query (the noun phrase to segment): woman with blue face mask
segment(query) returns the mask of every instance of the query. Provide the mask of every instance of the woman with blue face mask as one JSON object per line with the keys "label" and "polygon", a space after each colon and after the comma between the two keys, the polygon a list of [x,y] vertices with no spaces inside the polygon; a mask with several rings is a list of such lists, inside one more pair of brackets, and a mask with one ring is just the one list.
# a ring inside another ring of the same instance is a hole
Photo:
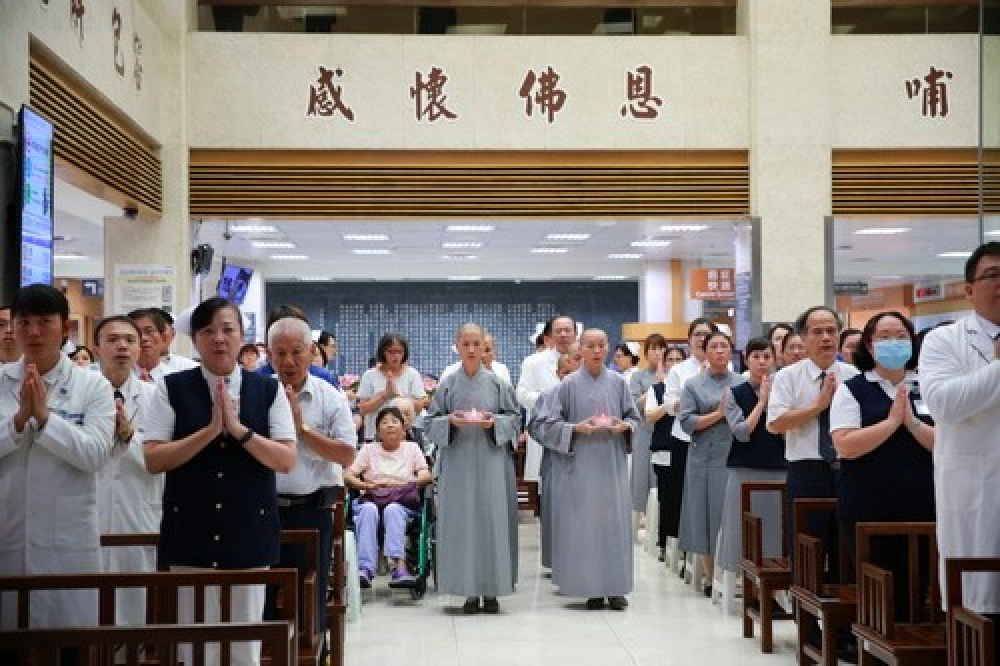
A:
{"label": "woman with blue face mask", "polygon": [[[912,323],[899,312],[889,311],[874,315],[865,326],[853,358],[860,374],[838,386],[831,405],[830,422],[832,438],[841,466],[838,478],[838,517],[842,538],[849,549],[851,569],[856,568],[856,523],[872,521],[935,521],[932,456],[934,433],[933,422],[921,397],[915,369],[919,352]],[[874,543],[871,558],[880,566],[894,571],[896,582],[896,612],[899,617],[908,610],[907,596],[901,587],[906,579],[906,543]]]}

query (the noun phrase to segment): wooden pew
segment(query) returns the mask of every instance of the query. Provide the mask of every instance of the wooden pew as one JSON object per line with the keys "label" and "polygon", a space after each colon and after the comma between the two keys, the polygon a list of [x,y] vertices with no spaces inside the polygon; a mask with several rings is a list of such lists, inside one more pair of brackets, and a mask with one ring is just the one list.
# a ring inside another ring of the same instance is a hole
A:
{"label": "wooden pew", "polygon": [[[276,586],[288,604],[279,610],[279,620],[285,623],[293,646],[297,643],[298,600],[297,571],[293,569],[256,569],[250,570],[176,571],[165,572],[53,574],[0,577],[0,611],[3,607],[5,592],[13,593],[16,606],[15,628],[22,631],[30,628],[31,593],[41,591],[94,591],[97,596],[97,624],[103,627],[114,627],[116,620],[115,608],[118,591],[139,588],[146,589],[147,598],[156,600],[147,611],[147,616],[153,620],[148,626],[178,624],[178,591],[183,588],[191,588],[194,607],[194,623],[204,623],[206,619],[206,593],[211,589],[219,589],[219,621],[210,624],[230,624],[232,617],[232,593],[235,586],[268,584]],[[221,654],[222,664],[229,661],[229,644],[223,644]]]}
{"label": "wooden pew", "polygon": [[[825,572],[826,550],[822,540],[804,532],[808,517],[812,512],[836,512],[836,498],[801,498],[794,501],[796,550],[793,571],[794,580],[790,590],[795,607],[798,636],[798,662],[803,666],[814,663],[824,666],[836,666],[838,656],[836,647],[838,634],[841,630],[848,629],[857,616],[857,596],[856,585],[843,582],[826,582]],[[818,646],[811,642],[811,629],[818,622],[822,640]]]}
{"label": "wooden pew", "polygon": [[[317,576],[319,553],[319,539],[317,530],[281,530],[281,544],[301,544],[307,549],[307,571],[302,584],[302,597],[300,601],[298,630],[299,636],[299,645],[298,658],[300,663],[318,666],[322,643],[322,637],[318,631],[316,619],[317,605],[308,603],[304,599],[316,599]],[[144,534],[109,534],[101,535],[101,547],[157,546],[159,536],[156,532]],[[150,606],[147,606],[147,622],[150,622]],[[279,604],[283,603],[283,599],[279,599]]]}
{"label": "wooden pew", "polygon": [[[742,545],[740,565],[743,588],[742,609],[743,637],[753,638],[755,620],[761,624],[761,651],[767,653],[773,652],[773,620],[778,619],[791,619],[791,615],[783,612],[776,614],[773,609],[775,592],[789,589],[791,582],[791,571],[789,559],[785,554],[777,558],[764,558],[763,553],[763,533],[762,518],[751,512],[753,493],[779,493],[781,506],[785,506],[786,485],[784,481],[746,481],[741,486]],[[779,529],[782,534],[785,517],[781,515]]]}
{"label": "wooden pew", "polygon": [[193,644],[199,655],[207,643],[225,644],[229,651],[233,643],[261,640],[263,649],[270,657],[271,666],[293,666],[295,654],[294,636],[289,632],[289,623],[282,621],[252,623],[204,624],[183,624],[127,627],[105,626],[88,628],[28,629],[0,631],[0,650],[16,658],[16,662],[4,666],[35,666],[58,663],[61,649],[72,649],[77,656],[77,666],[111,666],[116,663],[128,666],[146,666],[154,653],[159,666],[173,666],[177,663],[177,647],[182,644]]}
{"label": "wooden pew", "polygon": [[330,634],[329,652],[330,656],[330,666],[343,666],[345,662],[347,598],[346,594],[346,553],[345,548],[346,512],[346,489],[341,488],[340,493],[332,509],[333,535],[330,581],[326,607],[327,618]]}
{"label": "wooden pew", "polygon": [[973,557],[945,558],[946,600],[945,608],[948,615],[948,666],[994,666],[996,662],[995,626],[992,620],[963,607],[963,574],[967,572],[1000,572],[1000,558]]}
{"label": "wooden pew", "polygon": [[[860,575],[858,589],[858,618],[851,628],[857,638],[861,665],[871,663],[874,656],[890,666],[940,665],[946,662],[945,624],[942,616],[937,571],[936,527],[934,523],[914,522],[910,523],[858,523],[857,528],[857,550]],[[872,539],[881,536],[904,537],[907,543],[906,593],[909,610],[903,621],[897,621],[895,612],[894,573],[875,565],[871,560]],[[926,588],[919,583],[921,551],[926,558],[929,579]]]}

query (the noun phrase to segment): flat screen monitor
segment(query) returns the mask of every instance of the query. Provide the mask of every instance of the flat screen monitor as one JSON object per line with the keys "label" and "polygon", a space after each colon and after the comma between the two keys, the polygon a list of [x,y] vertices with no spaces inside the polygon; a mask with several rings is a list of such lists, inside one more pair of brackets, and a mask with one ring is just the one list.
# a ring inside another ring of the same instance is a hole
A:
{"label": "flat screen monitor", "polygon": [[54,128],[52,124],[27,106],[23,106],[19,112],[20,240],[20,286],[39,283],[53,284],[53,246],[54,224],[53,194],[54,182],[54,161],[53,148]]}
{"label": "flat screen monitor", "polygon": [[246,295],[253,273],[252,269],[231,264],[225,263],[223,266],[219,282],[218,293],[219,296],[228,300],[238,306],[243,305]]}

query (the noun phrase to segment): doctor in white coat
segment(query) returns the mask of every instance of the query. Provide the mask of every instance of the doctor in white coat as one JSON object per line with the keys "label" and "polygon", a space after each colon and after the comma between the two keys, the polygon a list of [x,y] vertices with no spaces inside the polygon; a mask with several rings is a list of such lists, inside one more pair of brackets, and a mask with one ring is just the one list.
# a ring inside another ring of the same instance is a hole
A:
{"label": "doctor in white coat", "polygon": [[[965,267],[966,293],[975,313],[950,325],[935,329],[926,336],[919,361],[920,380],[927,406],[936,423],[937,437],[933,454],[935,479],[938,543],[941,559],[941,586],[944,590],[944,558],[960,556],[1000,556],[1000,241],[981,245],[970,257]],[[964,605],[977,612],[1000,617],[1000,575],[996,574],[967,575],[964,586]]]}
{"label": "doctor in white coat", "polygon": [[[112,316],[101,320],[94,332],[95,351],[99,359],[101,372],[111,384],[114,391],[116,414],[114,440],[115,456],[98,474],[98,509],[101,534],[130,534],[155,533],[159,531],[164,481],[164,474],[150,474],[146,468],[143,451],[143,427],[155,389],[153,384],[141,381],[134,372],[139,354],[140,333],[134,322],[126,316]],[[143,572],[156,570],[156,550],[154,546],[116,547],[104,548],[102,554],[102,570],[112,572]],[[116,606],[116,622],[120,625],[145,624],[145,591],[140,589],[118,591]]]}
{"label": "doctor in white coat", "polygon": [[[33,285],[20,289],[12,306],[15,335],[23,352],[23,358],[0,369],[0,575],[14,575],[100,571],[96,476],[112,455],[115,410],[111,386],[101,374],[75,365],[60,349],[69,332],[69,305],[61,291],[46,285]],[[51,592],[32,596],[31,626],[66,626],[96,624],[96,592]],[[4,602],[1,626],[13,627],[15,604]]]}

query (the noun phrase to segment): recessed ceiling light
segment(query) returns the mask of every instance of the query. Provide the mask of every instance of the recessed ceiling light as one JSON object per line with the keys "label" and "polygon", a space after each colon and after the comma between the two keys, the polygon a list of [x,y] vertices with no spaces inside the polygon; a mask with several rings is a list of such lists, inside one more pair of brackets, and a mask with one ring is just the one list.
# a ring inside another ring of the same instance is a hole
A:
{"label": "recessed ceiling light", "polygon": [[602,227],[612,227],[616,226],[617,222],[612,219],[603,219],[596,222],[597,226]]}
{"label": "recessed ceiling light", "polygon": [[568,252],[568,249],[564,247],[535,247],[531,249],[531,253],[546,254],[563,254]]}
{"label": "recessed ceiling light", "polygon": [[664,225],[660,226],[660,231],[667,232],[699,232],[708,229],[708,225],[704,224],[678,224],[676,225]]}
{"label": "recessed ceiling light", "polygon": [[356,248],[352,250],[354,254],[363,255],[391,255],[391,250],[384,248]]}
{"label": "recessed ceiling light", "polygon": [[85,260],[89,259],[89,257],[79,254],[55,254],[52,258],[56,260],[67,261],[72,261]]}
{"label": "recessed ceiling light", "polygon": [[326,276],[302,276],[298,278],[299,281],[308,282],[320,282],[331,281],[333,278]]}
{"label": "recessed ceiling light", "polygon": [[296,247],[294,243],[286,241],[253,241],[252,243],[253,247],[263,249],[291,249]]}
{"label": "recessed ceiling light", "polygon": [[1000,229],[996,229],[998,230],[994,230],[986,231],[985,233],[986,235],[995,236],[1000,236]]}
{"label": "recessed ceiling light", "polygon": [[912,229],[904,227],[885,227],[883,228],[868,228],[860,229],[854,232],[855,235],[894,235],[908,232]]}
{"label": "recessed ceiling light", "polygon": [[452,232],[486,233],[494,231],[494,225],[448,225],[445,231]]}
{"label": "recessed ceiling light", "polygon": [[475,276],[469,275],[465,276],[457,275],[455,276],[448,276],[448,281],[479,281],[482,279],[481,276]]}
{"label": "recessed ceiling light", "polygon": [[568,233],[564,234],[555,233],[546,235],[546,240],[553,241],[566,241],[570,242],[579,241],[584,241],[590,239],[590,234],[582,233]]}
{"label": "recessed ceiling light", "polygon": [[644,255],[637,253],[616,253],[607,255],[608,259],[640,259]]}
{"label": "recessed ceiling light", "polygon": [[303,254],[279,254],[277,255],[270,255],[270,259],[275,260],[307,260],[309,257]]}
{"label": "recessed ceiling light", "polygon": [[459,241],[455,242],[445,242],[441,245],[443,249],[477,249],[482,247],[483,243],[474,241]]}
{"label": "recessed ceiling light", "polygon": [[247,224],[243,224],[239,225],[232,225],[228,228],[230,232],[243,233],[275,233],[277,230],[275,226],[271,225]]}
{"label": "recessed ceiling light", "polygon": [[442,256],[442,258],[448,260],[474,260],[478,258],[477,255],[467,254],[447,254]]}
{"label": "recessed ceiling light", "polygon": [[345,234],[342,238],[346,241],[371,241],[375,242],[382,241],[388,241],[390,237],[386,234]]}
{"label": "recessed ceiling light", "polygon": [[647,239],[649,240],[644,240],[634,241],[629,244],[633,247],[666,247],[670,245],[672,241],[666,240]]}
{"label": "recessed ceiling light", "polygon": [[593,277],[593,280],[598,281],[619,281],[627,279],[627,276],[621,275],[599,275]]}
{"label": "recessed ceiling light", "polygon": [[948,252],[939,253],[937,256],[941,258],[968,258],[973,253],[966,251],[952,251]]}

